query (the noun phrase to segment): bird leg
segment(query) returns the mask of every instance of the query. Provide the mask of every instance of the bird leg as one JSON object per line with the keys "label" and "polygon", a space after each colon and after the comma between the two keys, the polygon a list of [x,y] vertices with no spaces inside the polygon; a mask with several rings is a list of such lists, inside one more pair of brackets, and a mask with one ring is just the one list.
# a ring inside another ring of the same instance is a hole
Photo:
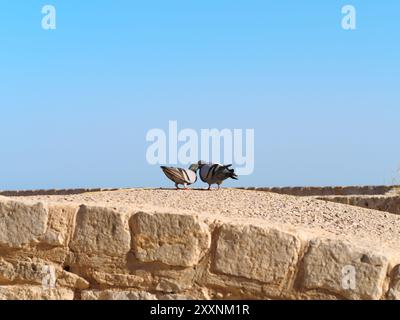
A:
{"label": "bird leg", "polygon": [[175,184],[176,190],[180,190],[179,185],[177,184]]}
{"label": "bird leg", "polygon": [[211,185],[209,183],[209,186],[207,190],[210,191],[211,191]]}

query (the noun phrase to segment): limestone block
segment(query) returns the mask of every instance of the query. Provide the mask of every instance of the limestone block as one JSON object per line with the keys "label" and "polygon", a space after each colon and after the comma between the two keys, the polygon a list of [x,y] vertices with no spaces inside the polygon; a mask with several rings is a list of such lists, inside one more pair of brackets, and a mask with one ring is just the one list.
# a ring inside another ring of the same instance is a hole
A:
{"label": "limestone block", "polygon": [[87,289],[90,287],[90,283],[85,279],[73,273],[67,272],[63,270],[57,272],[57,279],[56,283],[57,287],[64,287],[76,289],[81,290]]}
{"label": "limestone block", "polygon": [[388,259],[380,253],[371,251],[367,249],[356,247],[349,243],[338,240],[323,239],[312,241],[308,250],[304,258],[303,265],[302,286],[307,290],[317,289],[332,292],[349,299],[381,299],[383,292],[383,287],[388,268]]}
{"label": "limestone block", "polygon": [[67,246],[70,236],[72,229],[73,220],[77,210],[77,208],[73,206],[59,205],[49,205],[49,212],[48,227],[44,237],[43,242],[52,246]]}
{"label": "limestone block", "polygon": [[391,278],[389,289],[387,293],[385,298],[388,300],[400,300],[400,265],[396,265],[392,270],[390,274],[390,278]]}
{"label": "limestone block", "polygon": [[299,238],[287,232],[272,228],[249,225],[236,225],[224,224],[221,228],[217,243],[217,247],[215,257],[215,270],[220,273],[257,280],[279,286],[283,284],[289,275],[294,272],[301,246],[301,242]]}
{"label": "limestone block", "polygon": [[186,267],[191,267],[196,265],[210,247],[211,237],[208,226],[203,222],[199,220],[197,216],[174,214],[158,214],[138,213],[131,218],[130,224],[133,235],[133,242],[136,258],[142,262],[160,262],[167,265]]}
{"label": "limestone block", "polygon": [[37,259],[27,259],[10,262],[0,258],[0,283],[7,284],[12,284],[13,282],[42,285],[43,280],[48,273],[49,268],[53,267],[56,283],[56,287],[66,287],[76,289],[87,289],[89,286],[89,282],[77,275],[63,270],[59,265],[55,265],[51,263]]}
{"label": "limestone block", "polygon": [[74,300],[74,293],[72,290],[64,288],[50,289],[45,289],[41,286],[23,285],[15,285],[11,286],[0,286],[0,300]]}
{"label": "limestone block", "polygon": [[87,255],[92,255],[118,257],[124,257],[130,250],[130,236],[128,224],[125,215],[107,208],[81,206],[76,217],[76,224],[74,234],[69,248],[75,253],[81,253]]}
{"label": "limestone block", "polygon": [[0,201],[0,247],[11,248],[21,248],[39,243],[45,233],[47,228],[48,212],[42,203],[32,204],[27,204],[2,198]]}
{"label": "limestone block", "polygon": [[102,291],[92,290],[82,291],[81,298],[83,300],[157,300],[156,296],[151,294],[147,292],[137,291],[124,291],[106,290]]}
{"label": "limestone block", "polygon": [[146,277],[136,276],[137,275],[121,274],[114,274],[99,272],[93,272],[91,275],[93,279],[97,282],[98,285],[103,285],[112,287],[113,286],[124,288],[134,287],[138,287],[146,284],[146,280],[148,280],[147,283],[150,282]]}

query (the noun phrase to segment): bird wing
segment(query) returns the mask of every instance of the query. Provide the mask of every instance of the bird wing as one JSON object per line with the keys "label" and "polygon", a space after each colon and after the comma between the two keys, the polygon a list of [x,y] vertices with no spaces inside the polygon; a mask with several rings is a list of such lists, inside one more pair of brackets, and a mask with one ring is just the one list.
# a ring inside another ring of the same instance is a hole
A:
{"label": "bird wing", "polygon": [[216,175],[222,175],[225,179],[227,178],[231,178],[237,180],[238,180],[238,178],[237,174],[236,174],[234,169],[230,169],[230,167],[233,165],[229,164],[231,165],[224,165],[217,169]]}
{"label": "bird wing", "polygon": [[165,175],[171,180],[176,183],[181,184],[186,183],[186,180],[184,175],[182,172],[183,169],[171,167],[161,167]]}
{"label": "bird wing", "polygon": [[200,176],[203,182],[208,182],[223,181],[229,178],[236,179],[237,179],[237,175],[235,174],[233,169],[229,169],[230,165],[226,166],[218,164],[214,164],[210,166],[203,166],[202,170],[200,170]]}
{"label": "bird wing", "polygon": [[176,183],[181,184],[185,183],[188,184],[192,184],[197,181],[197,177],[196,173],[190,170],[180,168],[168,167],[161,167],[166,176],[171,180]]}
{"label": "bird wing", "polygon": [[215,170],[214,173],[213,178],[219,180],[224,180],[230,177],[231,173],[226,167],[222,166],[218,166]]}

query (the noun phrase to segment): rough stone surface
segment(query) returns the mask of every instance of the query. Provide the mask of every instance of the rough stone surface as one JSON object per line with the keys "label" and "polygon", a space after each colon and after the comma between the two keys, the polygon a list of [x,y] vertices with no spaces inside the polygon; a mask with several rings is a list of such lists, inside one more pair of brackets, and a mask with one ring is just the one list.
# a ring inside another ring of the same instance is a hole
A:
{"label": "rough stone surface", "polygon": [[317,240],[312,242],[304,258],[304,272],[302,284],[305,289],[321,289],[333,292],[343,297],[353,299],[379,299],[382,297],[385,278],[388,270],[389,261],[385,256],[371,251],[368,249],[359,248],[347,243],[341,241],[323,240]]}
{"label": "rough stone surface", "polygon": [[[400,299],[400,252],[400,216],[393,214],[308,198],[245,190],[225,190],[210,192],[196,190],[179,192],[170,190],[115,190],[117,191],[78,193],[70,195],[59,192],[43,195],[33,192],[31,197],[20,196],[13,198],[0,197],[0,299],[92,299],[97,300],[174,299],[377,299]],[[46,289],[44,284],[49,268],[55,272],[55,289]],[[354,272],[352,280],[349,270]]]}
{"label": "rough stone surface", "polygon": [[132,291],[122,291],[112,290],[96,291],[91,290],[87,291],[83,291],[81,296],[82,300],[157,300],[157,297],[154,295],[146,292]]}
{"label": "rough stone surface", "polygon": [[87,289],[90,287],[90,283],[85,279],[75,274],[61,270],[60,272],[60,269],[57,273],[57,286],[81,290]]}
{"label": "rough stone surface", "polygon": [[278,230],[270,228],[265,228],[249,225],[223,225],[218,238],[215,261],[215,270],[221,273],[258,280],[262,282],[281,285],[295,269],[297,263],[301,245],[301,241],[296,237],[288,233]]}
{"label": "rough stone surface", "polygon": [[77,210],[77,206],[57,205],[49,206],[49,214],[48,227],[46,232],[44,236],[43,242],[48,244],[52,246],[68,246],[68,242],[70,239],[73,221]]}
{"label": "rough stone surface", "polygon": [[[316,231],[320,234],[324,233],[329,237],[338,237],[357,243],[383,243],[387,246],[391,246],[394,250],[398,250],[400,239],[400,216],[373,210],[368,210],[357,207],[336,203],[318,200],[314,198],[291,196],[267,192],[225,189],[215,192],[205,192],[201,190],[191,190],[187,192],[176,192],[172,190],[160,190],[133,189],[108,192],[103,192],[64,196],[36,196],[23,198],[31,201],[72,205],[86,204],[88,206],[106,207],[117,212],[125,212],[129,215],[136,212],[189,213],[193,215],[209,215],[214,218],[223,216],[229,219],[241,218],[250,220],[258,219],[269,224],[278,224],[295,229],[306,229],[310,232]],[[21,201],[21,196],[13,198]]]}
{"label": "rough stone surface", "polygon": [[137,259],[143,262],[159,262],[173,266],[191,267],[197,264],[206,251],[210,248],[211,236],[207,225],[203,223],[196,217],[188,215],[170,214],[158,214],[138,213],[131,218],[131,227],[133,235],[133,239],[134,249]]}
{"label": "rough stone surface", "polygon": [[107,286],[111,287],[113,286],[123,288],[134,288],[141,287],[146,281],[150,282],[149,277],[142,277],[137,275],[121,274],[113,274],[101,272],[93,272],[91,275],[97,285],[103,286]]}
{"label": "rough stone surface", "polygon": [[333,187],[283,187],[261,188],[253,188],[253,190],[260,191],[264,191],[297,196],[319,196],[342,195],[382,195],[390,192],[396,188],[396,186],[337,186]]}
{"label": "rough stone surface", "polygon": [[64,288],[52,289],[45,289],[41,286],[21,285],[14,285],[10,286],[0,286],[0,300],[74,300],[74,293],[72,290]]}
{"label": "rough stone surface", "polygon": [[36,258],[32,259],[29,258],[18,260],[7,261],[0,257],[0,284],[11,284],[14,282],[30,284],[42,284],[44,278],[48,273],[49,267],[54,268],[54,274],[56,282],[56,286],[61,287],[65,287],[75,289],[87,289],[89,286],[89,282],[75,274],[65,271],[58,265],[54,265],[53,263],[44,261]]}
{"label": "rough stone surface", "polygon": [[334,196],[318,197],[318,199],[323,200],[340,203],[360,207],[387,212],[395,214],[400,215],[400,195],[398,194],[396,195],[391,195],[369,196]]}
{"label": "rough stone surface", "polygon": [[0,199],[0,247],[11,248],[21,248],[25,246],[32,245],[39,243],[41,239],[44,235],[47,227],[48,213],[42,203],[38,203],[32,205],[14,201]]}
{"label": "rough stone surface", "polygon": [[81,206],[76,217],[76,226],[70,246],[71,250],[76,253],[81,253],[85,255],[95,255],[116,257],[121,257],[127,254],[130,250],[130,236],[127,219],[124,215],[110,209],[98,207],[93,207]]}

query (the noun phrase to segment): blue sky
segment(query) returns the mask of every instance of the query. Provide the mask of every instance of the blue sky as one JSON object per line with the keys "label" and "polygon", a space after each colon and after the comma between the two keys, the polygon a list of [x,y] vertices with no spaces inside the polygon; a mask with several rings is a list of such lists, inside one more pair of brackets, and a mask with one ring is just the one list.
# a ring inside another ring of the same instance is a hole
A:
{"label": "blue sky", "polygon": [[[400,181],[397,171],[400,160],[399,134],[400,114],[400,65],[399,22],[400,2],[387,0],[380,1],[254,0],[150,1],[2,0],[0,14],[0,106],[1,110],[0,189],[163,186],[171,185],[156,166],[149,165],[146,160],[146,133],[153,128],[167,129],[169,120],[177,120],[180,129],[225,128],[253,128],[255,132],[255,172],[225,185],[238,186],[391,184],[395,178]],[[351,3],[357,10],[357,31],[346,31],[341,28],[341,7]],[[57,12],[57,30],[46,31],[41,28],[41,7],[46,4],[55,5]]]}

